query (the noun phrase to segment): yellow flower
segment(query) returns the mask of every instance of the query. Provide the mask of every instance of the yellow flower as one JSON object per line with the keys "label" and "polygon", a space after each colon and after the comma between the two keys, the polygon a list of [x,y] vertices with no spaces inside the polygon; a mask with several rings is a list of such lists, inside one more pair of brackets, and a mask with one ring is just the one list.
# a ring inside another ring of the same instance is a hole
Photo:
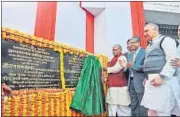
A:
{"label": "yellow flower", "polygon": [[64,71],[64,54],[62,48],[60,51],[60,73],[62,85],[62,89],[65,89],[65,84],[64,73],[63,69]]}
{"label": "yellow flower", "polygon": [[6,37],[6,32],[2,32],[2,39],[5,39]]}

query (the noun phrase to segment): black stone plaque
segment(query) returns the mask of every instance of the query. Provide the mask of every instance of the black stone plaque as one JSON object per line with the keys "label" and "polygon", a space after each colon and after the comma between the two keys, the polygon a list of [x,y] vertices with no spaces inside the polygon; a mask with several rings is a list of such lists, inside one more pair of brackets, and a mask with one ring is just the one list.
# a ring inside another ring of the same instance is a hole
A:
{"label": "black stone plaque", "polygon": [[2,56],[1,61],[2,59],[2,72],[1,77],[6,81],[10,81],[10,84],[8,84],[13,90],[26,89],[50,88],[62,88],[60,78],[60,53],[58,52],[53,51],[52,49],[36,47],[35,46],[18,43],[14,41],[10,40],[2,40],[2,46],[1,50]]}
{"label": "black stone plaque", "polygon": [[84,58],[79,57],[78,55],[74,54],[65,53],[64,56],[64,69],[65,85],[66,87],[64,88],[72,88],[76,87],[78,82],[80,78],[81,69],[82,69],[84,61]]}

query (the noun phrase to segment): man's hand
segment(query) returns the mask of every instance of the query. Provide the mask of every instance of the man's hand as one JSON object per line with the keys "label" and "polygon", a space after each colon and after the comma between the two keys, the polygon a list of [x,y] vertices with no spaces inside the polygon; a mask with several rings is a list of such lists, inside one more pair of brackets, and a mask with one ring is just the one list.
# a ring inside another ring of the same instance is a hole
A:
{"label": "man's hand", "polygon": [[147,80],[146,77],[143,81],[143,86],[145,86]]}
{"label": "man's hand", "polygon": [[12,89],[8,87],[4,82],[1,86],[2,86],[2,96],[11,96],[12,92]]}
{"label": "man's hand", "polygon": [[107,81],[107,77],[102,77],[101,81],[102,79],[102,83],[106,83]]}
{"label": "man's hand", "polygon": [[102,69],[103,71],[107,71],[107,67],[104,67],[103,65]]}
{"label": "man's hand", "polygon": [[158,75],[156,76],[150,81],[151,85],[156,86],[161,86],[159,85],[163,84],[164,80]]}
{"label": "man's hand", "polygon": [[133,66],[133,62],[131,61],[130,60],[127,64],[128,69],[129,68],[132,68]]}
{"label": "man's hand", "polygon": [[148,116],[151,116],[149,117],[153,116],[157,116],[157,112],[154,110],[149,109],[148,112]]}
{"label": "man's hand", "polygon": [[128,67],[127,66],[126,62],[124,60],[120,60],[118,61],[120,65],[124,68]]}
{"label": "man's hand", "polygon": [[176,59],[171,60],[170,64],[171,62],[171,66],[176,67],[180,67],[180,59],[178,58],[174,58]]}

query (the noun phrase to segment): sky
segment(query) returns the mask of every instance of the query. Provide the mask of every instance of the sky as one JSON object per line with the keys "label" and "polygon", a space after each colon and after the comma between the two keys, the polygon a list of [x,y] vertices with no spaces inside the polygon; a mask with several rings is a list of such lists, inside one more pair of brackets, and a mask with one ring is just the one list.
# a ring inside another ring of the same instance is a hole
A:
{"label": "sky", "polygon": [[34,33],[35,20],[36,16],[37,4],[37,2],[2,2],[2,25],[3,27],[7,27],[11,28],[16,29],[25,33],[32,34]]}
{"label": "sky", "polygon": [[[82,10],[79,6],[78,2],[58,2],[56,22],[55,39],[55,41],[73,46],[80,48],[85,49],[86,29],[86,20],[85,11]],[[111,52],[113,44],[121,44],[123,48],[124,51],[126,51],[126,41],[132,34],[131,24],[130,17],[130,6],[128,6],[127,2],[107,2],[108,6],[106,10],[106,37],[108,45],[107,46],[107,56],[111,57],[112,56],[112,52]],[[29,34],[34,34],[35,20],[36,18],[37,2],[2,2],[2,26],[12,28],[23,32]]]}

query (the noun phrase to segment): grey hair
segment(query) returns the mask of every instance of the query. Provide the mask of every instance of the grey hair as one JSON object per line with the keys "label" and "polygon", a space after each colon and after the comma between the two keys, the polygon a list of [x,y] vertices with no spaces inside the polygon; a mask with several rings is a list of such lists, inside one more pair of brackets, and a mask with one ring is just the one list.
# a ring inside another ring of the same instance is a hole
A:
{"label": "grey hair", "polygon": [[157,24],[153,23],[149,23],[144,26],[152,26],[155,31],[159,33],[159,26]]}
{"label": "grey hair", "polygon": [[116,47],[114,46],[118,47],[122,52],[122,48],[120,44],[116,44],[112,47]]}

